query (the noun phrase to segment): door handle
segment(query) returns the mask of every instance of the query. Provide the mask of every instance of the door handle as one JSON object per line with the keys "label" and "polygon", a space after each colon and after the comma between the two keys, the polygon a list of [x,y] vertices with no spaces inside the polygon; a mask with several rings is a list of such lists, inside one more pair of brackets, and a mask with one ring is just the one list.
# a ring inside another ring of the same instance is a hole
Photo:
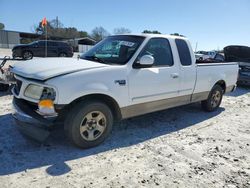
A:
{"label": "door handle", "polygon": [[174,79],[179,77],[179,74],[177,73],[172,73],[171,75],[172,79],[173,77]]}

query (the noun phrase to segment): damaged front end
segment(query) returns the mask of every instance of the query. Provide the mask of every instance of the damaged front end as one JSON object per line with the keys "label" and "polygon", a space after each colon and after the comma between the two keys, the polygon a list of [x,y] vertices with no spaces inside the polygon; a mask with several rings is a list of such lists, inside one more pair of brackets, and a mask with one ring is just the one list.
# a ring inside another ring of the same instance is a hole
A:
{"label": "damaged front end", "polygon": [[12,88],[13,98],[13,110],[12,114],[20,131],[25,135],[39,142],[43,142],[47,139],[50,134],[51,130],[57,122],[58,118],[58,113],[61,108],[59,108],[53,103],[56,98],[56,93],[55,89],[47,85],[28,80],[19,76],[15,75],[16,81],[16,85]]}

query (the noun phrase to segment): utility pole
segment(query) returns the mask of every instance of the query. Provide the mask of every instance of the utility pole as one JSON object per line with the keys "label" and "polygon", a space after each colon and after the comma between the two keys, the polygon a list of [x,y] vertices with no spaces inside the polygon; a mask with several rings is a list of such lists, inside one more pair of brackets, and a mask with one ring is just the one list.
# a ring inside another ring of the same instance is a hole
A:
{"label": "utility pole", "polygon": [[198,42],[196,42],[195,52],[197,52]]}
{"label": "utility pole", "polygon": [[58,30],[59,25],[58,16],[56,16],[56,27]]}
{"label": "utility pole", "polygon": [[45,57],[47,57],[47,25],[46,23],[45,30]]}

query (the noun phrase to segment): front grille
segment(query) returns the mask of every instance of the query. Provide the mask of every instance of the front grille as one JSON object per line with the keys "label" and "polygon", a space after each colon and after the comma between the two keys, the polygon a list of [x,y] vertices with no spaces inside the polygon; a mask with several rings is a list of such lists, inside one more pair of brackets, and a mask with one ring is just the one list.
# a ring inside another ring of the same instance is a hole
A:
{"label": "front grille", "polygon": [[15,92],[18,96],[19,94],[21,89],[22,83],[22,81],[18,80],[16,80],[15,89],[14,87],[15,90]]}

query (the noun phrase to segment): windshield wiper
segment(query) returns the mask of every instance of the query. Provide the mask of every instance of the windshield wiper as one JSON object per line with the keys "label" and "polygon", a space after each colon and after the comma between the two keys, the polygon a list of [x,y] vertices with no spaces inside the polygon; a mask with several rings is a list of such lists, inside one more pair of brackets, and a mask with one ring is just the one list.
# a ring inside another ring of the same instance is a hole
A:
{"label": "windshield wiper", "polygon": [[99,57],[92,55],[94,56],[85,56],[86,58],[90,58],[91,59],[99,62],[105,64],[106,64],[108,63],[103,60],[104,59],[98,58]]}

